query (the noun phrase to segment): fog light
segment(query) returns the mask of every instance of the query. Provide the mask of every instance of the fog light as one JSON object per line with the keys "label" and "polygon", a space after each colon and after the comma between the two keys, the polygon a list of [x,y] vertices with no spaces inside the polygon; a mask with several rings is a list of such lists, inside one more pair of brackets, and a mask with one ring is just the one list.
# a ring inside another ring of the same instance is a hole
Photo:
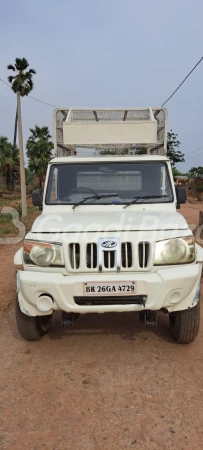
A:
{"label": "fog light", "polygon": [[49,311],[53,306],[53,301],[51,297],[47,295],[42,295],[38,298],[37,302],[37,306],[40,311],[45,312]]}
{"label": "fog light", "polygon": [[170,303],[171,303],[173,304],[178,302],[180,298],[180,293],[178,292],[174,292],[170,295],[169,299]]}

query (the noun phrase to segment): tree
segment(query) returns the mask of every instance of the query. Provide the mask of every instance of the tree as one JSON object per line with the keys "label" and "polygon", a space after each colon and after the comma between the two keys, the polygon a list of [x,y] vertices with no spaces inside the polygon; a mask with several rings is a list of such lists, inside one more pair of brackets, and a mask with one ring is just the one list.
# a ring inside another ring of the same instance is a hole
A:
{"label": "tree", "polygon": [[175,166],[173,167],[172,168],[173,177],[179,176],[183,175],[182,174]]}
{"label": "tree", "polygon": [[14,93],[17,95],[17,107],[18,129],[19,144],[20,160],[20,171],[21,191],[22,213],[22,217],[28,216],[27,215],[26,191],[25,174],[24,162],[23,143],[22,122],[21,109],[21,97],[26,96],[32,91],[33,87],[33,83],[32,79],[34,74],[37,72],[33,69],[28,70],[29,64],[26,58],[15,58],[15,65],[9,64],[7,67],[8,70],[12,70],[16,74],[8,76],[8,80]]}
{"label": "tree", "polygon": [[0,169],[4,177],[5,177],[7,188],[8,189],[12,186],[13,189],[14,187],[14,179],[15,175],[19,172],[19,167],[20,163],[19,158],[19,151],[17,147],[13,147],[11,143],[9,142],[7,137],[3,136],[0,136]]}
{"label": "tree", "polygon": [[184,154],[179,150],[178,149],[181,143],[180,142],[177,138],[178,135],[176,134],[171,130],[167,134],[167,155],[171,162],[172,167],[174,167],[176,163],[180,163],[185,162]]}
{"label": "tree", "polygon": [[37,126],[36,125],[34,129],[30,128],[31,135],[28,139],[26,144],[27,152],[27,156],[29,160],[28,167],[31,172],[36,174],[39,179],[40,188],[42,188],[42,183],[44,179],[46,172],[48,163],[52,157],[52,150],[54,147],[53,143],[51,140],[51,135],[49,134],[49,130],[47,126],[41,127]]}
{"label": "tree", "polygon": [[35,174],[32,172],[31,172],[29,168],[25,168],[25,173],[26,185],[28,186],[33,183],[34,178]]}
{"label": "tree", "polygon": [[[180,142],[177,138],[178,135],[176,134],[171,130],[167,134],[167,155],[171,162],[171,164],[174,176],[176,176],[175,170],[179,172],[177,175],[181,174],[175,167],[176,164],[179,163],[185,162],[184,154],[179,150],[178,149],[181,143]],[[120,149],[120,154],[123,155],[141,155],[146,153],[147,146],[143,145],[139,144],[141,145],[132,146],[129,150],[128,147]],[[118,149],[114,148],[110,148],[112,149],[104,149],[100,151],[100,154],[105,155],[110,155],[118,153]],[[154,148],[156,151],[156,146]]]}
{"label": "tree", "polygon": [[191,179],[192,178],[202,178],[203,176],[203,167],[201,166],[197,167],[192,167],[188,172],[188,173]]}
{"label": "tree", "polygon": [[[167,155],[171,162],[172,168],[175,167],[175,164],[185,162],[184,154],[179,150],[178,149],[181,143],[180,142],[177,138],[178,135],[176,134],[171,130],[167,134]],[[141,155],[146,153],[146,146],[140,144],[135,147],[131,147],[129,151],[127,147],[120,150],[120,153],[123,155],[127,154],[134,155]],[[105,149],[100,152],[103,155],[108,155],[115,154],[119,150],[115,148],[111,148],[113,149]]]}

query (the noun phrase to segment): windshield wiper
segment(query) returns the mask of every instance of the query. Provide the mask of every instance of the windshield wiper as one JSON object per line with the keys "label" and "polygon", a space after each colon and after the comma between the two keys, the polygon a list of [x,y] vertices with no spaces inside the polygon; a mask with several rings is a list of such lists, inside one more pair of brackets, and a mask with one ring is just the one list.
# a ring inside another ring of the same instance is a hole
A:
{"label": "windshield wiper", "polygon": [[139,200],[151,199],[156,198],[161,198],[170,197],[167,195],[149,195],[145,196],[139,197],[134,197],[134,199],[126,204],[125,204],[123,208],[125,209],[129,206],[136,203]]}
{"label": "windshield wiper", "polygon": [[101,194],[89,196],[82,199],[82,200],[77,203],[73,205],[72,209],[74,210],[75,208],[76,207],[86,202],[87,200],[92,199],[111,198],[109,197],[118,197],[118,194],[116,193],[114,194]]}

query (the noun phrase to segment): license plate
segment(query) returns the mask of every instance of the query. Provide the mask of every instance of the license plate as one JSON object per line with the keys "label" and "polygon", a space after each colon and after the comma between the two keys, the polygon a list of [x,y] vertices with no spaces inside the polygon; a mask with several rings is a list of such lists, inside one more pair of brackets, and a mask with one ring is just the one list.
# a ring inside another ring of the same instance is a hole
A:
{"label": "license plate", "polygon": [[97,282],[93,283],[84,283],[83,286],[83,294],[86,295],[91,296],[120,295],[135,295],[135,282],[122,283],[116,282],[95,283]]}

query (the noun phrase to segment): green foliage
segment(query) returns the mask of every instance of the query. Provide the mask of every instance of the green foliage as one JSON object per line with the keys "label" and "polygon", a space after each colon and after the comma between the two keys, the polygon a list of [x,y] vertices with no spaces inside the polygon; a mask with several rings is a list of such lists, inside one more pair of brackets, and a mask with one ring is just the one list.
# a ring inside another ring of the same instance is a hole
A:
{"label": "green foliage", "polygon": [[0,164],[1,168],[4,164],[10,163],[14,165],[19,165],[19,151],[17,147],[13,148],[12,144],[8,141],[8,138],[4,136],[0,136]]}
{"label": "green foliage", "polygon": [[[22,207],[20,202],[16,207],[15,207],[19,215],[20,218],[22,215]],[[28,213],[32,213],[37,210],[38,210],[38,208],[32,205],[28,206]]]}
{"label": "green foliage", "polygon": [[52,150],[54,146],[50,136],[48,127],[44,126],[45,127],[34,126],[36,127],[30,130],[31,134],[28,140],[26,145],[27,151],[27,156],[29,160],[28,167],[31,173],[36,175],[39,179],[40,188],[42,186],[42,182],[44,179],[46,172],[48,163],[52,157]]}
{"label": "green foliage", "polygon": [[180,142],[177,138],[178,135],[176,134],[171,130],[167,134],[167,155],[171,162],[172,167],[174,167],[176,163],[180,163],[185,162],[184,154],[179,150],[178,149],[181,143]]}
{"label": "green foliage", "polygon": [[180,171],[174,166],[172,168],[173,177],[180,176],[182,175]]}
{"label": "green foliage", "polygon": [[22,215],[22,206],[20,202],[17,206],[16,204],[15,210],[16,209],[19,215],[20,218]]}
{"label": "green foliage", "polygon": [[202,178],[203,174],[203,167],[201,166],[197,167],[193,167],[189,170],[188,174],[190,178]]}
{"label": "green foliage", "polygon": [[[167,155],[171,162],[172,168],[175,168],[175,164],[185,162],[184,155],[179,149],[178,149],[180,145],[180,141],[177,138],[178,135],[176,134],[171,130],[167,134]],[[137,146],[133,148],[133,146],[128,152],[128,148],[124,148],[120,151],[122,155],[128,154],[133,155],[141,155],[146,153],[146,147],[142,145],[140,145],[140,147]],[[117,150],[115,149],[104,149],[106,150],[101,150],[101,154],[104,155],[110,155],[115,154]],[[177,175],[178,175],[182,174],[178,171]]]}
{"label": "green foliage", "polygon": [[2,236],[10,234],[10,228],[6,227],[4,228],[3,226],[1,229],[1,234]]}
{"label": "green foliage", "polygon": [[203,192],[203,185],[198,185],[197,187],[196,185],[196,190],[200,192]]}
{"label": "green foliage", "polygon": [[11,220],[11,216],[8,214],[0,214],[0,224],[6,224],[10,222]]}
{"label": "green foliage", "polygon": [[36,74],[36,70],[32,69],[27,70],[29,66],[29,64],[26,58],[16,58],[15,61],[15,65],[9,64],[7,67],[8,70],[12,70],[16,74],[8,76],[8,80],[11,85],[12,90],[16,93],[20,92],[21,97],[29,94],[32,90],[34,85],[33,82],[32,77],[33,79],[33,74]]}
{"label": "green foliage", "polygon": [[32,184],[34,179],[34,175],[36,175],[32,172],[31,172],[29,168],[25,168],[25,173],[26,185],[28,186]]}
{"label": "green foliage", "polygon": [[16,173],[18,174],[19,170],[19,151],[17,147],[13,148],[12,144],[8,141],[8,138],[4,136],[0,136],[0,169],[4,177],[8,188],[12,185],[13,185],[13,179]]}

